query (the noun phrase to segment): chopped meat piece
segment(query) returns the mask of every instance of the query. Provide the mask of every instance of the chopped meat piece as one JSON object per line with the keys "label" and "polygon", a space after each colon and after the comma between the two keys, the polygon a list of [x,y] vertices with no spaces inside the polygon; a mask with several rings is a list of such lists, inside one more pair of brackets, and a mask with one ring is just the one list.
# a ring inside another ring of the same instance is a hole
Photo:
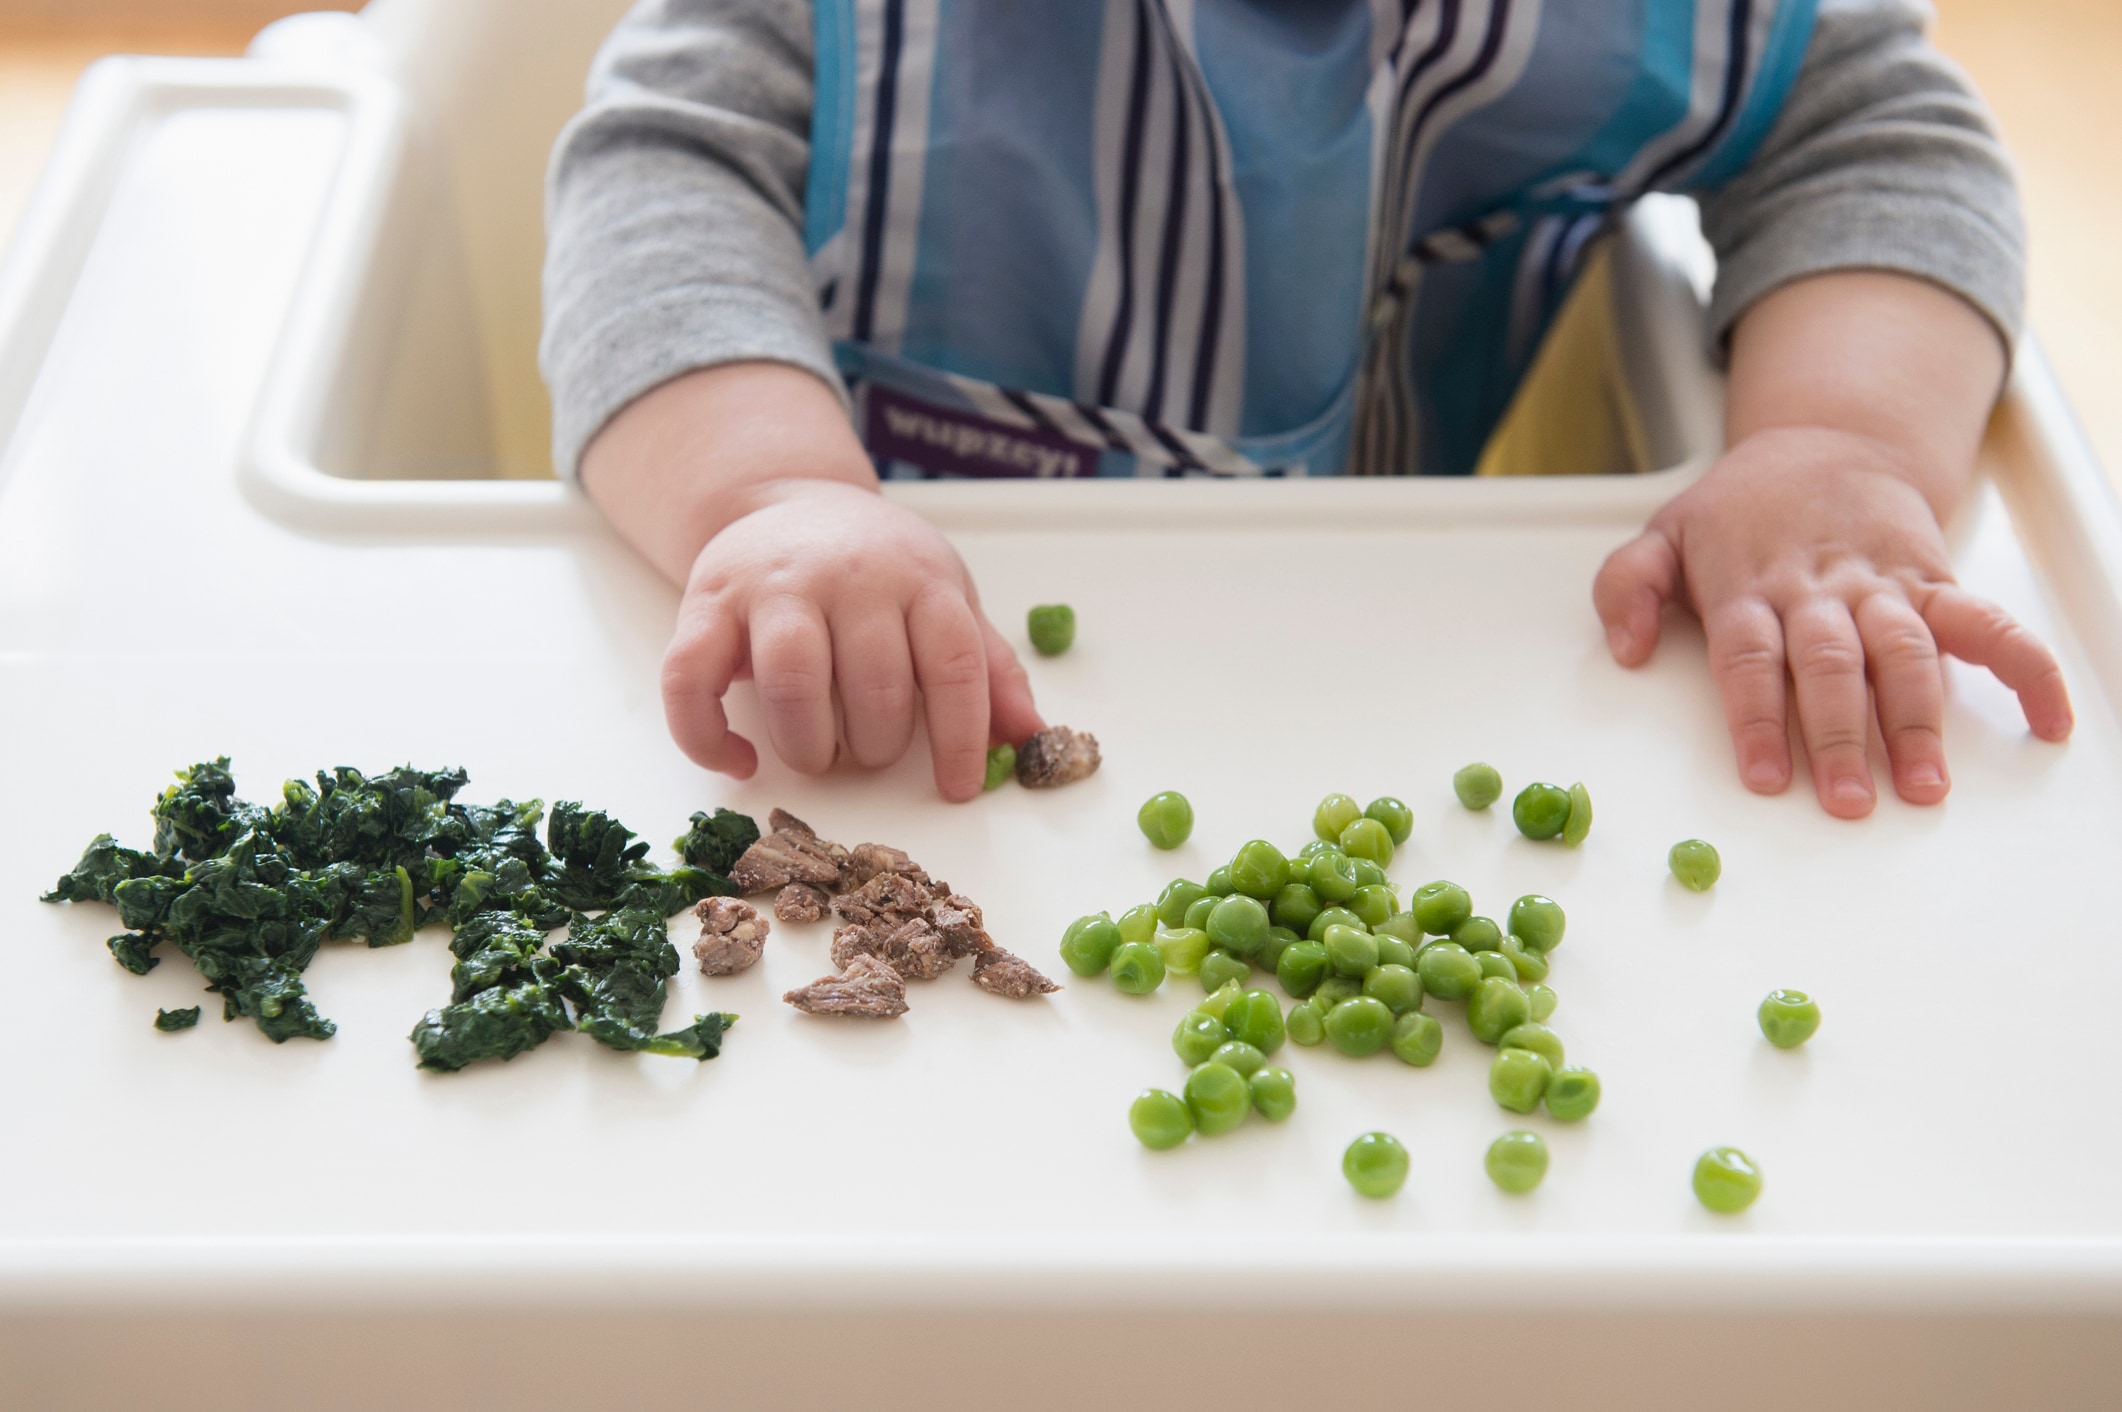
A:
{"label": "chopped meat piece", "polygon": [[773,831],[752,844],[734,865],[730,877],[744,895],[751,895],[779,888],[793,880],[827,887],[837,884],[846,850],[820,840],[806,825],[777,809],[769,820],[775,824]]}
{"label": "chopped meat piece", "polygon": [[880,874],[894,874],[904,876],[922,884],[931,883],[929,875],[902,850],[875,843],[862,843],[851,849],[841,871],[840,888],[844,891],[860,888]]}
{"label": "chopped meat piece", "polygon": [[865,925],[887,922],[896,925],[911,918],[924,916],[931,896],[928,886],[909,877],[893,873],[879,873],[855,891],[843,893],[834,899],[832,905],[834,912],[845,921]]}
{"label": "chopped meat piece", "polygon": [[985,953],[995,948],[995,944],[985,930],[981,909],[968,898],[957,894],[950,894],[931,902],[927,917],[941,935],[954,956],[960,957]]}
{"label": "chopped meat piece", "polygon": [[905,980],[931,980],[950,969],[958,958],[944,938],[921,916],[893,925],[883,923],[843,926],[835,932],[830,954],[836,965],[847,966],[858,956],[869,956],[882,960]]}
{"label": "chopped meat piece", "polygon": [[1088,733],[1078,733],[1065,726],[1053,726],[1030,737],[1018,750],[1016,773],[1020,784],[1033,788],[1059,787],[1086,778],[1098,769],[1101,759],[1097,739]]}
{"label": "chopped meat piece", "polygon": [[820,887],[805,882],[791,882],[782,888],[775,901],[774,914],[777,919],[790,923],[810,923],[820,921],[828,912],[830,901],[828,894]]}
{"label": "chopped meat piece", "polygon": [[890,966],[872,956],[858,955],[851,958],[841,975],[824,977],[803,988],[786,993],[783,1000],[800,1010],[817,1015],[844,1015],[867,1018],[891,1018],[906,1013],[905,984]]}
{"label": "chopped meat piece", "polygon": [[749,904],[733,898],[717,896],[705,900],[694,910],[702,926],[701,936],[692,949],[704,973],[715,976],[731,975],[747,969],[759,959],[771,924]]}
{"label": "chopped meat piece", "polygon": [[1024,999],[1033,995],[1058,991],[1059,987],[1022,959],[1003,949],[992,946],[975,957],[973,976],[974,983],[991,992],[1012,999]]}
{"label": "chopped meat piece", "polygon": [[769,813],[769,832],[786,832],[816,837],[815,832],[806,822],[776,806]]}

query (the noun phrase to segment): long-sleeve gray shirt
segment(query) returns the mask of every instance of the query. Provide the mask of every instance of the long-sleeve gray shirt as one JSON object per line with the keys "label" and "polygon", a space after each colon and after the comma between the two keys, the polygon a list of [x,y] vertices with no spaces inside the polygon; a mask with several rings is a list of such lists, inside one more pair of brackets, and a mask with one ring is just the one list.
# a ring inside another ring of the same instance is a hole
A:
{"label": "long-sleeve gray shirt", "polygon": [[[803,202],[813,95],[812,0],[642,0],[606,43],[589,77],[587,105],[557,141],[549,179],[543,370],[553,393],[555,467],[572,477],[587,443],[623,406],[666,381],[693,370],[747,359],[787,362],[840,386],[802,245]],[[1923,38],[1930,7],[1919,0],[1821,0],[1816,30],[1782,113],[1752,162],[1720,190],[1700,198],[1704,231],[1719,259],[1711,326],[1720,342],[1747,307],[1782,284],[1814,273],[1862,268],[1903,271],[1963,296],[2012,341],[2023,316],[2024,235],[2010,163],[1972,86]]]}

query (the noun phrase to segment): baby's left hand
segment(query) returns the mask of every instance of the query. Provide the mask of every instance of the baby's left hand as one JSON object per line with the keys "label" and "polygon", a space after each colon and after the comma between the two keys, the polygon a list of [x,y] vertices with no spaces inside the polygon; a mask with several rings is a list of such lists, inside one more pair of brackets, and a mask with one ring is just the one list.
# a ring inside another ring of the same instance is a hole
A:
{"label": "baby's left hand", "polygon": [[1831,814],[1851,819],[1869,814],[1877,799],[1867,756],[1868,729],[1876,718],[1900,797],[1914,804],[1938,803],[1950,789],[1941,736],[1944,702],[1941,651],[1987,669],[2017,693],[2033,733],[2049,741],[2068,737],[2074,721],[2062,675],[2050,651],[2002,610],[1955,584],[1940,528],[1925,498],[1895,465],[1894,453],[1875,439],[1836,430],[1779,426],[1757,432],[1731,448],[1700,481],[1661,510],[1643,534],[1608,557],[1595,582],[1594,599],[1614,656],[1624,667],[1644,663],[1658,644],[1660,610],[1671,601],[1689,606],[1705,625],[1711,669],[1721,692],[1743,782],[1758,793],[1778,793],[1791,781],[1786,682],[1790,683],[1819,801]]}

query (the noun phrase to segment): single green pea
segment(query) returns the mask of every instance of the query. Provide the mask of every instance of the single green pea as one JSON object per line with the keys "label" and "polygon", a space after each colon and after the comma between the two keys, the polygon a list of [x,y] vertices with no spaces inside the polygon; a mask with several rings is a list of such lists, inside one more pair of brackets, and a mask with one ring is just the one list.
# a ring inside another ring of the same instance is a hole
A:
{"label": "single green pea", "polygon": [[1253,1044],[1233,1040],[1220,1045],[1211,1055],[1207,1062],[1225,1065],[1247,1078],[1265,1065],[1266,1055]]}
{"label": "single green pea", "polygon": [[1382,1002],[1372,997],[1360,995],[1337,1004],[1325,1017],[1326,1038],[1342,1053],[1355,1057],[1369,1056],[1384,1048],[1391,1036],[1395,1018],[1391,1010]]}
{"label": "single green pea", "polygon": [[1509,960],[1498,951],[1485,951],[1473,953],[1484,977],[1494,977],[1515,982],[1518,978],[1516,969]]}
{"label": "single green pea", "polygon": [[1115,924],[1122,942],[1147,942],[1152,940],[1159,925],[1158,915],[1154,904],[1142,904],[1124,911]]}
{"label": "single green pea", "polygon": [[1403,1185],[1409,1168],[1409,1154],[1399,1140],[1384,1132],[1369,1132],[1357,1137],[1345,1151],[1342,1165],[1345,1178],[1358,1193],[1370,1198],[1381,1199],[1394,1195]]}
{"label": "single green pea", "polygon": [[1350,795],[1335,793],[1324,797],[1316,807],[1313,823],[1315,834],[1324,841],[1335,842],[1349,825],[1362,816],[1362,809]]}
{"label": "single green pea", "polygon": [[1264,901],[1273,899],[1291,878],[1288,860],[1273,843],[1256,838],[1241,846],[1229,864],[1232,884],[1235,891]]}
{"label": "single green pea", "polygon": [[1527,894],[1514,902],[1508,915],[1508,929],[1511,934],[1519,937],[1527,946],[1544,954],[1560,945],[1566,929],[1566,913],[1553,899],[1537,894]]}
{"label": "single green pea", "polygon": [[1182,925],[1188,908],[1208,892],[1202,885],[1183,879],[1175,879],[1160,893],[1157,903],[1158,920],[1166,926],[1175,927]]}
{"label": "single green pea", "polygon": [[1450,881],[1436,881],[1418,887],[1411,897],[1409,909],[1423,932],[1430,935],[1447,936],[1472,915],[1472,904],[1470,896],[1465,889]]}
{"label": "single green pea", "polygon": [[1207,916],[1205,928],[1211,941],[1239,956],[1253,956],[1264,947],[1271,924],[1267,910],[1257,899],[1243,894],[1234,894],[1219,901]]}
{"label": "single green pea", "polygon": [[1461,768],[1453,775],[1453,786],[1455,794],[1464,807],[1470,810],[1483,810],[1495,803],[1502,793],[1502,781],[1499,773],[1490,765],[1478,762]]}
{"label": "single green pea", "polygon": [[1314,1047],[1324,1041],[1323,1012],[1313,1000],[1305,1000],[1291,1007],[1285,1018],[1286,1037],[1292,1042],[1304,1047]]}
{"label": "single green pea", "polygon": [[1194,976],[1210,952],[1210,940],[1206,933],[1196,928],[1160,928],[1153,933],[1152,943],[1162,956],[1166,971],[1170,976]]}
{"label": "single green pea", "polygon": [[1283,887],[1276,895],[1270,907],[1271,920],[1277,925],[1284,926],[1301,935],[1307,931],[1312,921],[1324,908],[1324,903],[1307,883],[1293,882]]}
{"label": "single green pea", "polygon": [[1479,962],[1461,947],[1452,942],[1441,942],[1426,948],[1418,955],[1416,969],[1425,991],[1447,1001],[1462,1000],[1473,994],[1484,978]]}
{"label": "single green pea", "polygon": [[1204,991],[1212,992],[1234,982],[1242,986],[1251,977],[1252,967],[1248,961],[1219,948],[1209,950],[1199,963],[1199,975]]}
{"label": "single green pea", "polygon": [[1510,1029],[1530,1021],[1530,1001],[1515,981],[1493,977],[1482,979],[1468,1000],[1467,1019],[1473,1034],[1484,1043],[1496,1045]]}
{"label": "single green pea", "polygon": [[1413,1067],[1426,1067],[1433,1062],[1441,1051],[1443,1040],[1443,1028],[1435,1018],[1419,1010],[1410,1010],[1396,1017],[1389,1045],[1397,1057]]}
{"label": "single green pea", "polygon": [[1382,938],[1390,936],[1396,938],[1412,947],[1419,946],[1423,936],[1422,930],[1411,912],[1397,911],[1383,921],[1372,926],[1371,930]]}
{"label": "single green pea", "polygon": [[1112,953],[1111,970],[1115,986],[1124,993],[1140,995],[1152,992],[1160,987],[1167,971],[1162,955],[1155,945],[1135,943],[1121,945]]}
{"label": "single green pea", "polygon": [[1352,897],[1359,885],[1353,860],[1343,852],[1323,852],[1314,856],[1307,868],[1306,881],[1317,896],[1327,903],[1341,903]]}
{"label": "single green pea", "polygon": [[1668,861],[1670,872],[1682,885],[1694,891],[1703,892],[1715,885],[1721,875],[1721,858],[1714,846],[1701,839],[1691,839],[1676,844],[1669,850]]}
{"label": "single green pea", "polygon": [[1397,901],[1387,885],[1366,885],[1358,888],[1346,904],[1372,929],[1391,918],[1397,910]]}
{"label": "single green pea", "polygon": [[1217,895],[1206,895],[1194,901],[1186,910],[1182,925],[1188,928],[1205,930],[1207,919],[1215,907],[1224,899]]}
{"label": "single green pea", "polygon": [[1196,1012],[1212,1015],[1220,1020],[1226,1013],[1229,1006],[1242,992],[1241,984],[1235,980],[1226,982],[1207,994],[1195,1008]]}
{"label": "single green pea", "polygon": [[1450,939],[1471,952],[1499,951],[1503,933],[1501,927],[1490,918],[1483,916],[1472,916],[1461,922],[1450,932]]}
{"label": "single green pea", "polygon": [[1361,857],[1352,857],[1351,861],[1359,891],[1365,887],[1375,886],[1391,888],[1385,869],[1374,861]]}
{"label": "single green pea", "polygon": [[1190,1068],[1207,1061],[1230,1037],[1223,1021],[1215,1016],[1191,1010],[1181,1018],[1173,1034],[1172,1046],[1179,1059]]}
{"label": "single green pea", "polygon": [[1500,945],[1500,952],[1513,966],[1518,979],[1531,982],[1544,981],[1550,972],[1550,965],[1543,954],[1527,946],[1520,937],[1505,935]]}
{"label": "single green pea", "polygon": [[1303,941],[1286,949],[1276,967],[1277,979],[1288,994],[1300,999],[1310,996],[1331,970],[1331,960],[1322,941]]}
{"label": "single green pea", "polygon": [[1307,940],[1322,940],[1326,929],[1336,925],[1352,926],[1360,930],[1368,930],[1361,918],[1347,908],[1335,906],[1323,909],[1307,929]]}
{"label": "single green pea", "polygon": [[1165,1150],[1183,1143],[1193,1130],[1194,1122],[1187,1103],[1171,1092],[1152,1088],[1141,1092],[1132,1103],[1129,1114],[1130,1129],[1143,1145],[1153,1150]]}
{"label": "single green pea", "polygon": [[1028,635],[1036,651],[1045,656],[1055,656],[1066,652],[1073,643],[1076,627],[1075,615],[1071,606],[1064,604],[1038,605],[1030,609],[1027,616]]}
{"label": "single green pea", "polygon": [[1394,843],[1385,825],[1374,819],[1363,817],[1351,822],[1340,835],[1339,842],[1343,850],[1353,858],[1367,859],[1381,867],[1391,862],[1394,851]]}
{"label": "single green pea", "polygon": [[1364,994],[1384,1003],[1396,1017],[1408,1011],[1419,1008],[1422,1002],[1422,990],[1417,973],[1406,965],[1381,963],[1364,977]]}
{"label": "single green pea", "polygon": [[1276,999],[1266,991],[1254,989],[1244,992],[1232,1002],[1223,1019],[1232,1039],[1252,1045],[1264,1054],[1272,1054],[1283,1045],[1286,1032],[1282,1011]]}
{"label": "single green pea", "polygon": [[1313,994],[1313,998],[1318,1001],[1326,1012],[1361,994],[1361,982],[1356,978],[1334,974],[1330,974],[1321,980]]}
{"label": "single green pea", "polygon": [[1558,996],[1554,990],[1543,984],[1535,984],[1528,989],[1528,997],[1532,1022],[1543,1023],[1553,1014],[1558,1002]]}
{"label": "single green pea", "polygon": [[1217,1135],[1234,1129],[1241,1124],[1250,1107],[1250,1091],[1243,1076],[1229,1066],[1211,1061],[1192,1069],[1185,1086],[1185,1098],[1196,1129],[1205,1136]]}
{"label": "single green pea", "polygon": [[1579,781],[1569,788],[1570,809],[1560,835],[1565,845],[1573,848],[1579,846],[1587,837],[1593,823],[1593,811],[1591,799],[1587,787]]}
{"label": "single green pea", "polygon": [[1543,1180],[1549,1166],[1549,1154],[1545,1140],[1535,1133],[1520,1130],[1504,1133],[1489,1146],[1484,1160],[1485,1168],[1492,1182],[1503,1191],[1514,1194],[1525,1194],[1537,1188]]}
{"label": "single green pea", "polygon": [[1308,864],[1309,860],[1324,851],[1339,851],[1335,843],[1322,838],[1314,837],[1303,843],[1294,854],[1290,855],[1293,863],[1301,861]]}
{"label": "single green pea", "polygon": [[1554,1069],[1560,1069],[1565,1063],[1565,1051],[1563,1041],[1553,1030],[1538,1022],[1528,1021],[1513,1027],[1502,1035],[1500,1042],[1502,1047],[1528,1049],[1543,1055]]}
{"label": "single green pea", "polygon": [[1699,1202],[1709,1210],[1722,1214],[1736,1214],[1748,1208],[1758,1196],[1762,1187],[1762,1175],[1757,1165],[1737,1148],[1719,1146],[1705,1151],[1695,1163],[1692,1180],[1693,1190]]}
{"label": "single green pea", "polygon": [[1248,1083],[1254,1109],[1264,1118],[1272,1122],[1280,1122],[1290,1116],[1296,1105],[1294,1077],[1288,1070],[1274,1067],[1262,1067],[1249,1076]]}
{"label": "single green pea", "polygon": [[1365,816],[1377,821],[1387,829],[1392,842],[1396,846],[1406,843],[1412,832],[1412,810],[1406,803],[1395,797],[1382,796],[1368,803],[1364,811]]}
{"label": "single green pea", "polygon": [[1489,1083],[1490,1094],[1500,1106],[1517,1113],[1529,1113],[1538,1107],[1552,1077],[1552,1065],[1544,1055],[1528,1049],[1504,1048],[1499,1050],[1492,1062]]}
{"label": "single green pea", "polygon": [[1184,795],[1174,791],[1163,791],[1151,796],[1138,810],[1138,826],[1151,844],[1161,850],[1175,849],[1187,841],[1193,828],[1194,814],[1190,802]]}
{"label": "single green pea", "polygon": [[1377,942],[1380,965],[1393,964],[1413,969],[1416,959],[1415,948],[1407,941],[1388,933],[1374,933]]}
{"label": "single green pea", "polygon": [[1529,839],[1537,841],[1551,839],[1562,833],[1567,823],[1571,805],[1570,792],[1552,784],[1535,783],[1528,786],[1517,795],[1513,805],[1513,820],[1520,833]]}
{"label": "single green pea", "polygon": [[1228,865],[1220,866],[1209,874],[1204,884],[1207,894],[1217,897],[1230,896],[1235,890]]}
{"label": "single green pea", "polygon": [[1815,1033],[1820,1023],[1821,1015],[1818,1005],[1805,992],[1779,989],[1769,993],[1756,1012],[1762,1034],[1777,1048],[1790,1049],[1801,1045]]}
{"label": "single green pea", "polygon": [[1379,963],[1376,939],[1366,931],[1343,925],[1330,926],[1322,938],[1334,970],[1337,974],[1360,979]]}
{"label": "single green pea", "polygon": [[1271,926],[1264,947],[1251,959],[1263,969],[1273,971],[1279,967],[1280,957],[1289,946],[1296,944],[1300,939],[1294,931],[1282,926]]}
{"label": "single green pea", "polygon": [[1008,781],[1014,775],[1016,764],[1016,751],[1013,745],[1005,742],[990,748],[987,753],[983,790],[992,791]]}
{"label": "single green pea", "polygon": [[1595,1071],[1579,1066],[1557,1067],[1546,1092],[1545,1102],[1552,1117],[1565,1121],[1579,1121],[1595,1111],[1601,1098],[1601,1083]]}
{"label": "single green pea", "polygon": [[1118,928],[1104,912],[1078,919],[1065,930],[1059,953],[1073,973],[1086,977],[1098,975],[1105,970],[1122,942]]}

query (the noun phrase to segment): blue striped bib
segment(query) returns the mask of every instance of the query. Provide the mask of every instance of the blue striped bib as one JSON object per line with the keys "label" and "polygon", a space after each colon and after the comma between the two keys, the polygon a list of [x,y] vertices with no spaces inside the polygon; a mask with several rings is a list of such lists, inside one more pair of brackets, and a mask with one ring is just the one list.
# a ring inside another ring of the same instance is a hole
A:
{"label": "blue striped bib", "polygon": [[817,0],[817,85],[806,231],[817,287],[869,451],[892,476],[1468,474],[1569,288],[1589,240],[1641,193],[1711,189],[1740,168],[1778,114],[1812,31],[1813,0]]}

